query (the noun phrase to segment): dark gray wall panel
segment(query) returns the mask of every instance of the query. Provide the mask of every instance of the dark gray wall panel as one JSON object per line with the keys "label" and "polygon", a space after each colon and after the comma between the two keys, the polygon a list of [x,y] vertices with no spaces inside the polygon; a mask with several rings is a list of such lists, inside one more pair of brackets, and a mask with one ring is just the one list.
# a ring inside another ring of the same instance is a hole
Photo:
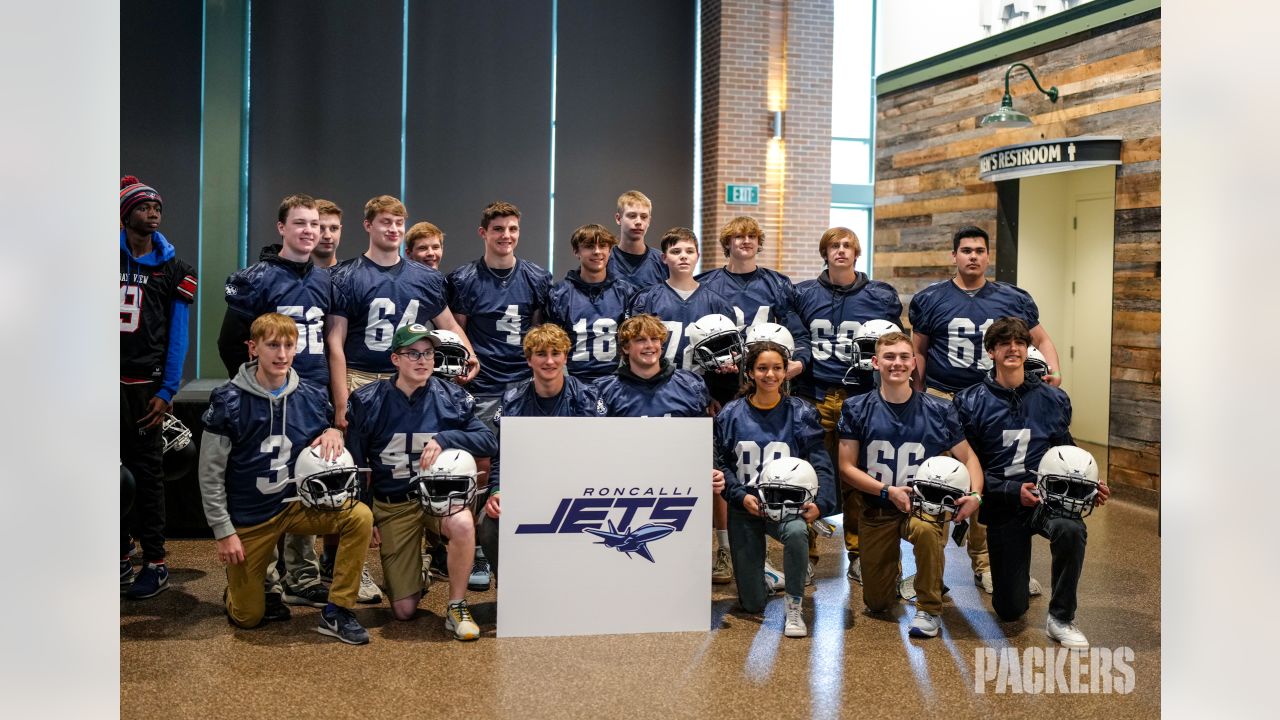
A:
{"label": "dark gray wall panel", "polygon": [[483,252],[477,229],[482,208],[495,199],[515,203],[522,211],[519,256],[546,266],[550,189],[551,0],[488,0],[472,2],[412,3],[410,18],[406,201],[411,221],[430,220],[447,234],[442,269],[448,270],[479,257]]}
{"label": "dark gray wall panel", "polygon": [[365,0],[357,6],[337,0],[273,0],[253,3],[250,60],[249,263],[256,260],[261,245],[277,242],[276,215],[280,200],[290,193],[303,192],[335,201],[344,211],[341,259],[353,257],[367,249],[367,238],[361,226],[364,203],[376,194],[400,194],[400,167],[403,0]]}
{"label": "dark gray wall panel", "polygon": [[656,0],[642,4],[560,0],[558,30],[555,237],[555,274],[557,279],[576,264],[568,242],[574,228],[595,221],[617,232],[613,217],[617,196],[628,189],[639,189],[655,203],[648,241],[655,246],[664,229],[692,222],[695,47],[695,3],[690,0]]}

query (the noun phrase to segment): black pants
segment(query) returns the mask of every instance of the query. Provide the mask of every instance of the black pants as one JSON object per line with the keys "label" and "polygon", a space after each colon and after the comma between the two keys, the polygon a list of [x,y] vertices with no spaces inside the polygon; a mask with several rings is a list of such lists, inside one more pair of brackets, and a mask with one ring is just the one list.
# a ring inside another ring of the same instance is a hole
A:
{"label": "black pants", "polygon": [[494,576],[498,574],[499,554],[499,519],[490,517],[484,512],[482,502],[476,513],[477,531],[477,541],[482,550]]}
{"label": "black pants", "polygon": [[139,432],[138,420],[146,414],[147,406],[158,387],[157,383],[131,385],[121,384],[120,408],[121,412],[120,461],[133,475],[135,482],[135,492],[133,506],[121,522],[121,556],[128,554],[131,535],[140,541],[144,559],[149,562],[158,562],[166,557],[164,532],[165,518],[165,495],[162,453],[162,438],[159,424],[144,432]]}
{"label": "black pants", "polygon": [[1060,622],[1073,622],[1077,606],[1077,589],[1084,561],[1087,539],[1086,525],[1081,519],[1052,518],[1032,526],[1030,509],[1024,509],[999,522],[987,525],[988,547],[993,583],[992,606],[1001,620],[1010,621],[1022,617],[1029,605],[1029,577],[1033,535],[1039,534],[1049,540],[1051,556],[1051,591],[1049,613]]}

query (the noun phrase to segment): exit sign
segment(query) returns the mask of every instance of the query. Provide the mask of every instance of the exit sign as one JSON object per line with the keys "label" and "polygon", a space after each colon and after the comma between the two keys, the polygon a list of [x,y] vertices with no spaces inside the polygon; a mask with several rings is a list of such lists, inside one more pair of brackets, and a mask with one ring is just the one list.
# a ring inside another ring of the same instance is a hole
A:
{"label": "exit sign", "polygon": [[759,205],[759,186],[754,184],[746,185],[728,184],[726,188],[726,204],[733,205]]}

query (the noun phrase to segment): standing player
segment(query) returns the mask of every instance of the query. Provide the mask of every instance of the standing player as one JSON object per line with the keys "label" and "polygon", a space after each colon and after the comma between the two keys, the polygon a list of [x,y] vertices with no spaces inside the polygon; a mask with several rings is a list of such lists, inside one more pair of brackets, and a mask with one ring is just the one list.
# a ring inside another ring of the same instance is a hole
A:
{"label": "standing player", "polygon": [[532,262],[518,259],[515,254],[520,234],[520,210],[510,203],[496,201],[484,209],[478,232],[484,243],[484,256],[449,273],[449,304],[460,324],[468,329],[477,350],[485,358],[479,374],[468,388],[476,399],[476,416],[492,430],[494,414],[506,389],[529,376],[529,368],[522,355],[523,338],[530,328],[541,322],[552,280],[550,273]]}
{"label": "standing player", "polygon": [[[756,344],[744,357],[745,377],[739,398],[727,403],[715,417],[715,463],[725,476],[726,486],[722,494],[729,507],[728,521],[735,575],[741,606],[749,613],[760,613],[775,585],[766,578],[765,533],[783,543],[786,602],[785,636],[804,637],[808,631],[801,614],[807,569],[808,536],[807,523],[836,511],[836,490],[830,458],[823,445],[823,434],[816,411],[807,403],[784,392],[787,352],[779,345],[768,341]],[[778,520],[765,518],[757,492],[762,467],[779,458],[805,459],[817,474],[818,488],[817,497],[807,498],[798,515]]]}
{"label": "standing player", "polygon": [[617,328],[625,316],[627,302],[637,289],[630,283],[609,274],[608,269],[610,253],[617,241],[605,227],[597,224],[588,224],[577,228],[571,236],[571,245],[580,262],[579,268],[568,270],[564,279],[551,287],[547,319],[561,327],[574,338],[572,354],[568,363],[568,373],[589,384],[599,377],[613,373],[617,367]]}
{"label": "standing player", "polygon": [[[901,328],[902,306],[896,290],[887,283],[872,280],[865,274],[855,269],[861,250],[859,238],[846,227],[833,227],[823,233],[817,250],[828,266],[814,279],[805,281],[796,286],[798,321],[809,333],[811,357],[807,372],[796,382],[797,392],[813,399],[826,434],[826,446],[837,468],[839,457],[839,437],[837,426],[846,397],[871,391],[873,384],[847,388],[844,379],[853,359],[854,337],[862,325],[872,320],[886,320]],[[844,537],[849,560],[848,578],[862,582],[858,532],[861,494],[844,489],[842,493]]]}
{"label": "standing player", "polygon": [[319,458],[328,462],[342,454],[342,434],[330,424],[334,413],[322,387],[301,382],[291,367],[298,338],[295,320],[280,314],[267,312],[251,324],[250,352],[258,359],[243,364],[232,380],[215,390],[203,419],[205,428],[200,453],[200,485],[206,518],[216,537],[219,560],[227,566],[227,590],[223,598],[227,616],[237,627],[254,628],[264,620],[288,619],[288,611],[273,615],[263,591],[264,575],[280,537],[286,533],[337,533],[340,538],[333,585],[324,606],[318,631],[351,644],[366,644],[370,638],[353,614],[360,577],[360,565],[370,540],[372,517],[367,507],[355,501],[335,510],[308,508],[297,502],[298,490],[290,471],[303,453],[318,447]]}
{"label": "standing player", "polygon": [[651,221],[652,204],[649,198],[637,190],[630,190],[619,196],[615,218],[620,230],[620,244],[609,260],[608,269],[610,276],[626,280],[638,288],[643,288],[663,282],[669,277],[668,267],[663,262],[662,254],[645,244],[645,237]]}
{"label": "standing player", "polygon": [[338,264],[337,252],[341,239],[342,223],[342,211],[336,204],[328,200],[316,199],[316,205],[320,218],[320,237],[312,253],[312,262],[319,268],[332,268]]}
{"label": "standing player", "polygon": [[[465,598],[475,544],[475,524],[470,506],[440,518],[426,515],[419,497],[415,495],[412,477],[426,474],[444,450],[462,450],[472,455],[491,456],[498,450],[494,434],[475,418],[472,397],[456,384],[432,377],[437,341],[426,326],[414,322],[395,331],[389,358],[397,371],[392,377],[365,385],[350,395],[347,446],[359,466],[372,468],[374,544],[379,546],[385,584],[396,620],[408,620],[414,616],[422,591],[420,546],[424,525],[435,523],[437,532],[447,540],[449,548],[449,601],[444,625],[459,641],[479,638],[479,629],[471,617]],[[474,464],[469,470],[474,484]]]}
{"label": "standing player", "polygon": [[[161,427],[179,387],[188,344],[188,315],[197,287],[196,270],[177,258],[174,248],[158,230],[161,220],[162,200],[157,191],[131,175],[121,178],[120,203],[120,305],[121,393],[120,462],[135,477],[135,502],[127,519],[121,524],[121,587],[132,599],[150,598],[169,587],[164,534],[165,500]],[[130,533],[140,541],[145,565],[136,578],[129,558],[132,547]]]}
{"label": "standing player", "polygon": [[[1024,372],[1027,347],[1033,338],[1025,320],[1005,316],[992,322],[985,332],[982,345],[994,364],[994,373],[984,376],[983,381],[957,393],[953,401],[967,436],[985,469],[983,499],[978,518],[987,526],[993,588],[991,605],[1004,622],[1019,619],[1028,609],[1032,536],[1038,534],[1050,540],[1052,563],[1052,585],[1046,631],[1051,638],[1068,647],[1088,647],[1084,634],[1074,625],[1078,584],[1085,555],[1087,532],[1081,518],[1056,517],[1034,512],[1042,500],[1036,493],[1036,478],[1031,468],[1038,468],[1049,447],[1074,444],[1070,435],[1071,403],[1065,392]],[[1104,504],[1111,493],[1105,484],[1099,484],[1096,505]]]}
{"label": "standing player", "polygon": [[[947,399],[960,390],[981,382],[993,365],[984,350],[984,333],[998,317],[1020,317],[1030,330],[1031,341],[1044,355],[1049,364],[1048,384],[1056,387],[1061,384],[1058,353],[1049,335],[1040,322],[1036,304],[1027,292],[1013,285],[985,279],[990,261],[988,234],[980,228],[966,225],[954,233],[952,258],[958,273],[952,279],[931,284],[913,297],[909,309],[917,362],[914,389],[930,392]],[[982,523],[972,523],[967,546],[976,582],[987,593],[993,592],[985,529]],[[1040,584],[1032,579],[1032,594],[1040,594]]]}
{"label": "standing player", "polygon": [[[229,276],[225,285],[226,312],[218,341],[219,353],[229,377],[236,377],[239,367],[250,360],[247,344],[252,323],[262,314],[276,312],[292,318],[297,326],[298,342],[292,365],[301,382],[310,383],[328,392],[330,377],[323,342],[325,317],[330,311],[332,286],[330,270],[314,266],[312,257],[322,230],[319,203],[307,194],[292,194],[283,199],[278,210],[277,230],[282,240],[278,253],[268,253],[257,263]],[[313,537],[286,534],[283,553],[285,576],[282,583],[274,562],[267,568],[267,595],[282,595],[285,603],[324,607],[327,600]]]}
{"label": "standing player", "polygon": [[926,459],[948,452],[965,466],[970,477],[970,494],[959,499],[954,520],[959,523],[974,513],[981,502],[981,466],[970,448],[954,408],[946,402],[910,387],[915,358],[911,341],[904,333],[890,332],[878,338],[872,363],[881,378],[879,389],[850,398],[843,405],[839,423],[841,476],[862,497],[859,527],[864,601],[871,612],[883,612],[896,603],[900,562],[899,542],[904,538],[913,545],[917,571],[914,580],[917,609],[908,632],[915,637],[936,637],[941,624],[946,519],[924,519],[911,515],[911,490],[906,484]]}
{"label": "standing player", "polygon": [[444,233],[436,226],[429,222],[424,221],[415,224],[407,232],[404,240],[406,256],[433,269],[439,270],[439,266],[443,256]]}
{"label": "standing player", "polygon": [[[500,435],[502,417],[591,417],[596,415],[596,399],[591,385],[564,371],[571,345],[568,335],[557,325],[546,323],[529,330],[524,339],[522,348],[533,377],[506,390],[494,421]],[[499,523],[501,512],[500,489],[500,456],[493,459],[488,486],[488,498],[484,505],[485,517],[480,520],[478,536],[495,578],[498,572],[499,554]]]}

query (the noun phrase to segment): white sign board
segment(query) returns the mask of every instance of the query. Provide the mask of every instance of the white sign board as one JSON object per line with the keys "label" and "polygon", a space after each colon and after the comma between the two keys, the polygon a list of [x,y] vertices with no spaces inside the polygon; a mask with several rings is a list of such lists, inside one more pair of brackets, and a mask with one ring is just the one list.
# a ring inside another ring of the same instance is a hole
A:
{"label": "white sign board", "polygon": [[501,428],[501,471],[502,503],[497,623],[498,637],[609,634],[710,630],[712,420],[708,418],[545,418],[503,417]]}

